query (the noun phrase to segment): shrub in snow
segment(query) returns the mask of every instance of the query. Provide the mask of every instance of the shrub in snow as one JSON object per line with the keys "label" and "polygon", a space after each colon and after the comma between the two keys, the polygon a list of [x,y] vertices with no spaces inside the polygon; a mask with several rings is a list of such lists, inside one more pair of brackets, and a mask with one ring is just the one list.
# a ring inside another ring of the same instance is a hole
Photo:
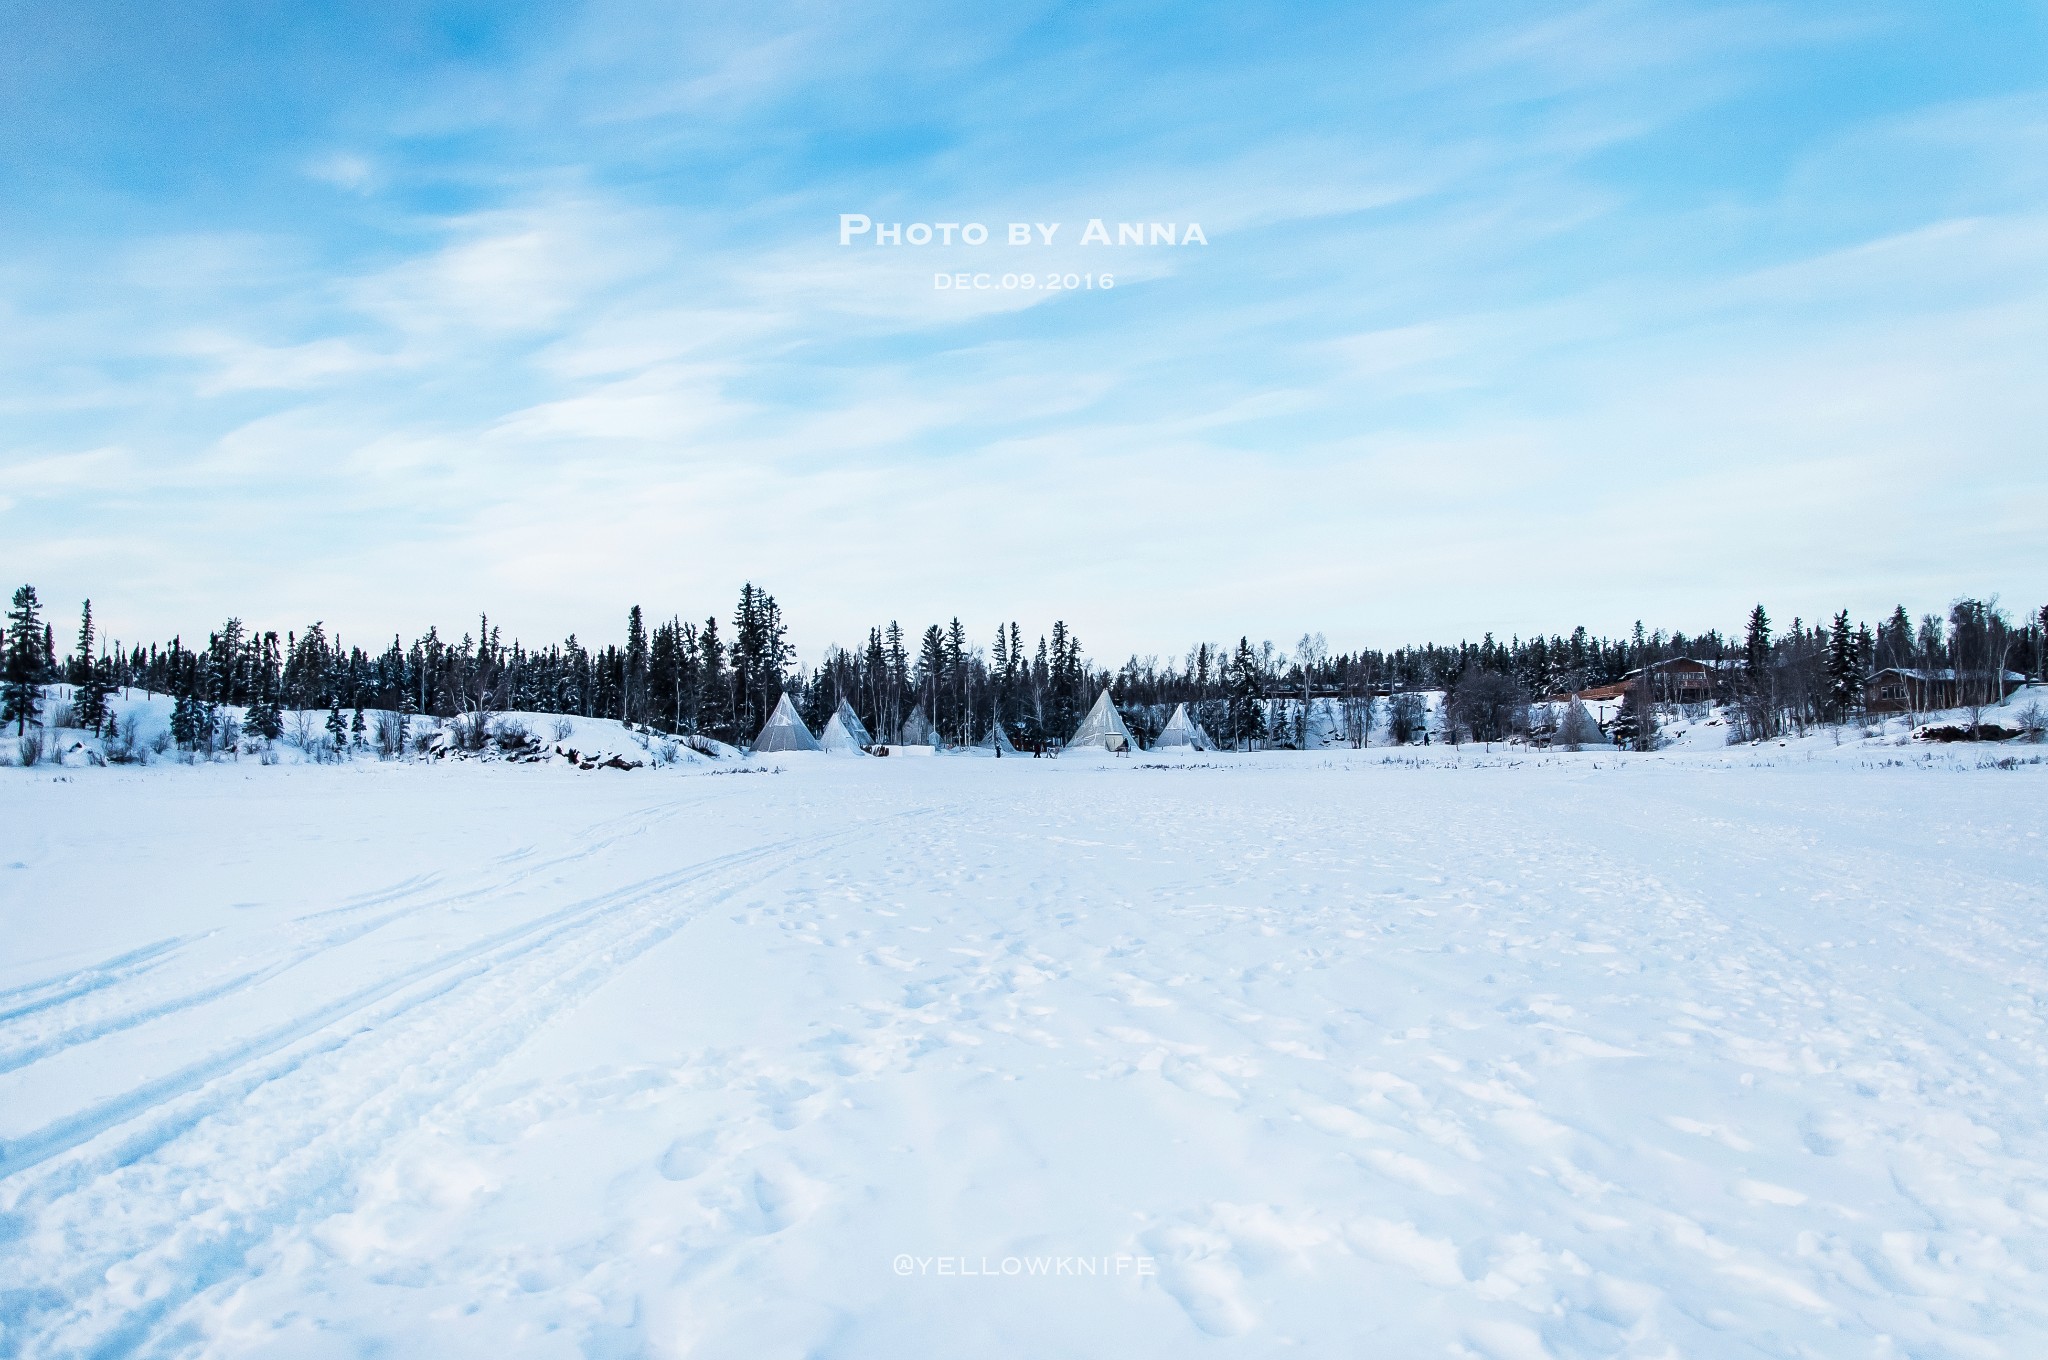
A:
{"label": "shrub in snow", "polygon": [[136,763],[140,758],[132,726],[124,728],[110,717],[108,730],[102,744],[104,753],[109,762],[117,764]]}
{"label": "shrub in snow", "polygon": [[373,729],[375,747],[382,758],[391,758],[403,753],[407,727],[405,715],[393,710],[382,710],[377,713]]}
{"label": "shrub in snow", "polygon": [[286,724],[286,740],[309,757],[316,756],[316,747],[324,742],[324,732],[320,720],[309,710],[298,710],[292,712]]}
{"label": "shrub in snow", "polygon": [[522,753],[538,746],[538,740],[524,724],[515,720],[501,720],[494,726],[493,737],[499,750],[508,754]]}
{"label": "shrub in snow", "polygon": [[44,739],[41,730],[27,730],[18,737],[16,746],[18,762],[23,767],[35,766],[44,756]]}
{"label": "shrub in snow", "polygon": [[482,710],[457,716],[451,723],[449,728],[451,744],[457,749],[474,752],[482,751],[489,743],[492,730],[492,715]]}
{"label": "shrub in snow", "polygon": [[2024,737],[2029,741],[2040,742],[2048,732],[2048,714],[2038,702],[2030,702],[2014,715],[2014,719]]}
{"label": "shrub in snow", "polygon": [[568,739],[574,730],[574,724],[572,720],[566,717],[558,717],[553,720],[552,729],[553,738],[557,741],[563,741]]}

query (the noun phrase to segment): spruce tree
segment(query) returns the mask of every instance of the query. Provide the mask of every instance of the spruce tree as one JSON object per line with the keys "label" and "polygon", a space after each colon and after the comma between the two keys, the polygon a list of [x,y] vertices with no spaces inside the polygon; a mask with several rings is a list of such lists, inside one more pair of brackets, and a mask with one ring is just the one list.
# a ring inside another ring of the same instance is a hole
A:
{"label": "spruce tree", "polygon": [[86,599],[82,605],[81,623],[77,647],[67,671],[66,680],[76,686],[82,686],[89,680],[94,654],[95,632],[90,599]]}
{"label": "spruce tree", "polygon": [[1226,711],[1231,740],[1240,750],[1263,741],[1266,735],[1265,717],[1261,705],[1263,682],[1259,655],[1249,646],[1248,637],[1241,637],[1240,643],[1226,669],[1227,703]]}
{"label": "spruce tree", "polygon": [[0,725],[12,720],[16,725],[18,736],[25,733],[26,725],[40,714],[43,667],[44,631],[39,612],[39,603],[34,587],[25,584],[14,592],[0,648],[5,650],[0,656]]}
{"label": "spruce tree", "polygon": [[170,734],[180,748],[188,750],[195,748],[200,739],[199,699],[190,693],[179,693],[176,697],[170,724]]}
{"label": "spruce tree", "polygon": [[109,702],[116,689],[114,659],[102,654],[89,670],[89,684],[92,698],[91,709],[94,720],[93,730],[97,735],[104,729],[111,729],[113,711]]}
{"label": "spruce tree", "polygon": [[107,716],[106,699],[110,689],[106,682],[107,670],[104,664],[96,664],[94,656],[95,631],[89,599],[84,602],[77,650],[70,671],[74,690],[74,723],[99,734]]}
{"label": "spruce tree", "polygon": [[345,753],[348,740],[348,731],[347,724],[341,713],[339,694],[338,690],[330,701],[330,709],[325,725],[332,751],[338,757]]}
{"label": "spruce tree", "polygon": [[722,739],[730,739],[735,735],[731,722],[731,697],[728,684],[725,647],[719,636],[716,616],[707,618],[698,635],[699,668],[698,729]]}
{"label": "spruce tree", "polygon": [[648,715],[647,695],[648,691],[649,645],[641,607],[636,604],[629,609],[626,650],[623,659],[623,680],[624,718],[629,723],[645,722]]}
{"label": "spruce tree", "polygon": [[273,630],[254,641],[255,655],[250,682],[252,692],[246,719],[249,730],[267,741],[276,741],[282,736],[282,721],[279,706],[280,679],[278,638]]}
{"label": "spruce tree", "polygon": [[919,698],[928,719],[936,730],[948,738],[952,737],[950,706],[947,702],[948,672],[943,631],[935,624],[927,628],[921,639],[917,667]]}
{"label": "spruce tree", "polygon": [[1862,669],[1857,638],[1850,630],[1847,610],[1842,610],[1833,618],[1829,636],[1826,668],[1828,683],[1828,698],[1831,715],[1838,721],[1845,721],[1860,704],[1863,681]]}
{"label": "spruce tree", "polygon": [[1771,672],[1772,652],[1770,636],[1771,625],[1761,603],[1755,606],[1748,620],[1744,648],[1744,684],[1749,734],[1754,740],[1774,736],[1776,712]]}

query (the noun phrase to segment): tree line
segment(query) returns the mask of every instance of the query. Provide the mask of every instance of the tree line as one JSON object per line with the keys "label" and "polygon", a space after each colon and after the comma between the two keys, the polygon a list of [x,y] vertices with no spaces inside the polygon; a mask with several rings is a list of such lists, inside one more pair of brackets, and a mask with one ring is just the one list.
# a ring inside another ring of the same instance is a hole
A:
{"label": "tree line", "polygon": [[[785,694],[816,731],[843,700],[877,738],[976,743],[999,721],[1017,743],[1064,740],[1105,687],[1142,741],[1154,737],[1175,705],[1186,702],[1216,739],[1231,746],[1305,744],[1311,708],[1335,713],[1354,745],[1382,730],[1392,741],[1414,740],[1426,731],[1425,692],[1446,695],[1438,731],[1490,741],[1527,729],[1531,702],[1620,682],[1663,661],[1689,657],[1714,667],[1716,694],[1755,737],[1854,716],[1868,675],[1885,666],[1953,674],[1961,703],[1993,701],[2007,669],[2043,675],[2048,606],[2015,621],[1994,599],[1966,598],[1914,620],[1902,605],[1874,625],[1837,614],[1776,629],[1760,603],[1737,634],[1648,630],[1640,623],[1621,638],[1572,633],[1333,652],[1320,634],[1304,635],[1289,653],[1269,642],[1197,643],[1179,657],[1133,656],[1114,668],[1093,661],[1063,619],[1031,639],[1016,620],[998,625],[984,647],[956,617],[912,635],[897,621],[873,625],[859,648],[829,647],[815,667],[798,667],[779,605],[769,592],[747,583],[729,620],[668,618],[650,625],[640,605],[627,609],[622,640],[592,646],[574,636],[538,647],[507,639],[487,615],[453,641],[431,627],[422,637],[366,646],[314,622],[281,634],[230,618],[203,640],[125,643],[101,638],[87,600],[73,645],[62,653],[33,586],[16,589],[0,635],[0,719],[22,729],[37,718],[44,684],[69,682],[73,724],[101,732],[115,690],[141,689],[174,699],[174,735],[187,745],[212,731],[226,708],[240,709],[243,729],[275,740],[287,711],[329,710],[329,722],[361,736],[364,711],[454,719],[515,710],[609,718],[667,733],[747,743]],[[1624,735],[1636,736],[1652,722],[1653,707],[1624,704]]]}

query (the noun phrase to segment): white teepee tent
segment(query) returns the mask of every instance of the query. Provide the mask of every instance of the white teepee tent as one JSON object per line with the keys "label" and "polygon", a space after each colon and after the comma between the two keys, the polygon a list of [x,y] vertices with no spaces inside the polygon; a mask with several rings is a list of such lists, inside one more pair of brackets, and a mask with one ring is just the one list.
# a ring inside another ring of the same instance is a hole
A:
{"label": "white teepee tent", "polygon": [[820,748],[829,752],[860,752],[872,743],[872,738],[858,716],[843,698],[820,738]]}
{"label": "white teepee tent", "polygon": [[1559,716],[1553,743],[1568,750],[1579,750],[1589,746],[1605,747],[1613,744],[1581,701],[1574,695]]}
{"label": "white teepee tent", "polygon": [[899,744],[909,746],[929,745],[935,748],[941,745],[938,733],[927,717],[922,703],[914,704],[912,711],[902,724]]}
{"label": "white teepee tent", "polygon": [[1111,700],[1109,689],[1105,688],[1066,745],[1066,750],[1087,746],[1100,746],[1113,751],[1128,751],[1137,749],[1137,744]]}
{"label": "white teepee tent", "polygon": [[811,733],[796,712],[787,694],[783,694],[753,744],[753,750],[760,753],[794,751],[817,751],[821,749],[818,741]]}
{"label": "white teepee tent", "polygon": [[1154,748],[1184,748],[1205,751],[1214,747],[1207,733],[1189,712],[1185,703],[1180,703],[1175,709],[1154,743]]}
{"label": "white teepee tent", "polygon": [[999,720],[992,720],[986,733],[977,744],[977,749],[994,750],[1002,754],[1016,755],[1018,750]]}

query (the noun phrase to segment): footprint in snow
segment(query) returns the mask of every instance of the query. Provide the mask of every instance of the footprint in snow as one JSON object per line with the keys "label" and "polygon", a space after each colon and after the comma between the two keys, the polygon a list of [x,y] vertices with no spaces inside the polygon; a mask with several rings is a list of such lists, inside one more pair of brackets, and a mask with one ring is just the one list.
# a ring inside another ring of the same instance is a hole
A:
{"label": "footprint in snow", "polygon": [[1205,1334],[1225,1338],[1243,1335],[1257,1325],[1258,1318],[1242,1297],[1243,1275],[1229,1257],[1230,1239],[1190,1228],[1161,1229],[1145,1236],[1146,1249],[1157,1261],[1161,1286],[1181,1307],[1192,1323]]}
{"label": "footprint in snow", "polygon": [[703,1172],[711,1162],[715,1135],[709,1130],[695,1135],[679,1138],[672,1142],[658,1163],[660,1175],[671,1181],[683,1181],[691,1179]]}

